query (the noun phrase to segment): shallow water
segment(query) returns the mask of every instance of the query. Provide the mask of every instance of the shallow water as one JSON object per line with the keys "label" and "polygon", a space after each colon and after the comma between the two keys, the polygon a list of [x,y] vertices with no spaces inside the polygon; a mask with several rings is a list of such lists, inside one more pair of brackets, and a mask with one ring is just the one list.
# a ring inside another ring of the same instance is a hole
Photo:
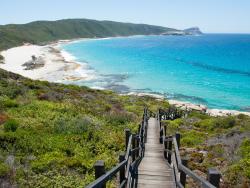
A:
{"label": "shallow water", "polygon": [[199,36],[140,36],[124,38],[114,38],[102,40],[87,40],[71,43],[61,47],[74,56],[78,62],[87,62],[90,67],[96,71],[96,79],[79,83],[87,86],[112,89],[121,92],[128,92],[132,91],[141,92],[159,93],[168,98],[174,99],[207,105],[210,108],[230,109],[241,110],[249,110],[250,104],[250,35],[241,35],[236,34],[232,35],[226,34],[211,34]]}

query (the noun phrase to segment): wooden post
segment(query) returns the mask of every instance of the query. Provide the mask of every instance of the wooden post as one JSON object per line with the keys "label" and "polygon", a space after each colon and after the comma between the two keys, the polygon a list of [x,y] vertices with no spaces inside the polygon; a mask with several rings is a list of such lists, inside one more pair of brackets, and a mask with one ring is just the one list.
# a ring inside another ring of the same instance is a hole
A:
{"label": "wooden post", "polygon": [[[99,160],[94,164],[95,174],[95,179],[97,179],[103,175],[105,174],[105,170],[104,161],[103,160]],[[105,188],[106,186],[105,182],[101,187],[101,188]]]}
{"label": "wooden post", "polygon": [[168,125],[164,124],[164,136],[166,136],[167,132],[167,126]]}
{"label": "wooden post", "polygon": [[171,158],[172,144],[172,139],[171,141],[172,135],[170,138],[169,136],[168,145],[168,151],[169,149],[168,156],[168,163],[171,164]]}
{"label": "wooden post", "polygon": [[169,138],[165,137],[164,142],[164,146],[165,150],[164,151],[164,156],[166,160],[167,158],[168,151],[167,153],[168,145],[168,139]]}
{"label": "wooden post", "polygon": [[[185,187],[186,181],[186,173],[182,171],[180,171],[180,181],[183,186],[184,187]],[[182,164],[187,167],[188,159],[189,158],[183,158],[182,160]]]}
{"label": "wooden post", "polygon": [[[136,145],[136,135],[134,134],[132,134],[132,149],[135,149]],[[136,157],[136,152],[132,152],[132,161],[135,161]]]}
{"label": "wooden post", "polygon": [[[135,138],[135,143],[136,141],[135,146],[137,148],[139,148],[140,140],[140,139],[139,135],[136,135]],[[137,150],[136,153],[136,159],[139,155],[139,150]]]}
{"label": "wooden post", "polygon": [[127,150],[129,139],[129,138],[131,134],[130,129],[125,129],[125,144],[126,148],[125,149]]}
{"label": "wooden post", "polygon": [[208,171],[208,181],[213,185],[218,188],[219,188],[221,174],[220,173],[217,169],[213,168],[209,168]]}
{"label": "wooden post", "polygon": [[141,125],[142,124],[139,124],[138,127],[138,132],[140,135]]}
{"label": "wooden post", "polygon": [[178,147],[179,150],[180,147],[180,141],[181,137],[180,133],[176,133],[175,135]]}
{"label": "wooden post", "polygon": [[147,141],[144,139],[146,139],[145,136],[145,129],[143,129],[141,136],[141,142],[144,143]]}
{"label": "wooden post", "polygon": [[[120,185],[125,179],[125,166],[121,168],[120,171],[120,176],[119,174],[120,178]],[[119,156],[119,161],[120,163],[124,161],[125,159],[125,154],[123,153],[122,152]]]}
{"label": "wooden post", "polygon": [[148,123],[148,119],[146,119],[145,123],[144,121],[145,127],[144,131],[145,137],[144,141],[146,144],[147,140],[147,135]]}
{"label": "wooden post", "polygon": [[160,132],[160,136],[159,141],[162,145],[163,141],[163,129],[161,127]]}

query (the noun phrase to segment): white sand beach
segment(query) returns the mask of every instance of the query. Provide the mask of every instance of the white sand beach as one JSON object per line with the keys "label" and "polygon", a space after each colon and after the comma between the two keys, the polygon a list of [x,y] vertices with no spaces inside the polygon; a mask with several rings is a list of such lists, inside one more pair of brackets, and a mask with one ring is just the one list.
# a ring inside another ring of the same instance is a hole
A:
{"label": "white sand beach", "polygon": [[[61,82],[68,81],[85,80],[90,79],[93,75],[93,70],[89,70],[87,64],[77,63],[73,57],[65,51],[61,51],[59,47],[60,41],[59,43],[49,44],[51,45],[42,46],[26,44],[22,46],[9,49],[5,51],[0,52],[0,53],[4,58],[4,63],[0,64],[0,68],[19,74],[32,79],[40,80],[44,80],[52,82]],[[26,67],[22,65],[27,62],[31,61],[33,55],[34,56],[44,62],[44,65],[30,70],[26,70]]]}

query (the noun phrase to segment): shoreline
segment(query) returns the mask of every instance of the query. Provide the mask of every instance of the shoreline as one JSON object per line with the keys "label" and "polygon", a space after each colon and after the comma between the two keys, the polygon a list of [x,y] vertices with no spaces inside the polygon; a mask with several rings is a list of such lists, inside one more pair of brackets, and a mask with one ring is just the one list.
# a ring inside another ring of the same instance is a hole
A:
{"label": "shoreline", "polygon": [[[0,64],[0,68],[12,72],[22,75],[31,79],[47,81],[61,83],[66,82],[83,80],[87,80],[92,78],[93,72],[88,69],[88,65],[83,63],[77,62],[75,58],[69,53],[59,48],[61,44],[73,42],[73,40],[66,40],[64,41],[60,41],[52,43],[42,46],[29,44],[25,44],[21,46],[8,49],[0,52],[0,53],[4,58],[4,63]],[[44,62],[44,65],[40,67],[27,70],[25,70],[25,66],[23,64],[31,61],[32,57],[33,56],[40,59]]]}
{"label": "shoreline", "polygon": [[217,117],[222,116],[236,116],[240,114],[244,114],[245,115],[250,116],[250,112],[244,111],[233,110],[223,109],[218,109],[208,108],[207,106],[200,104],[196,104],[189,102],[170,99],[165,98],[163,95],[150,93],[143,93],[131,92],[126,95],[146,96],[152,97],[157,99],[160,100],[166,100],[170,103],[169,104],[174,106],[183,110],[190,110],[199,111],[211,116]]}
{"label": "shoreline", "polygon": [[[110,37],[106,38],[96,38],[92,39],[86,38],[82,38],[67,40],[59,40],[55,42],[48,43],[47,45],[43,46],[29,44],[25,44],[22,46],[11,48],[0,53],[5,59],[3,64],[0,64],[0,68],[12,72],[16,73],[34,80],[40,80],[68,84],[73,84],[80,85],[76,82],[83,81],[88,81],[96,79],[96,74],[95,70],[91,69],[87,63],[81,62],[77,62],[76,58],[72,55],[61,48],[62,45],[78,42],[86,40],[104,40],[109,39],[115,37]],[[250,112],[245,112],[236,110],[218,109],[211,109],[205,106],[206,105],[196,104],[189,102],[181,101],[177,100],[167,99],[163,96],[157,94],[149,93],[129,92],[125,95],[150,96],[156,98],[160,100],[167,100],[170,104],[175,106],[178,108],[183,109],[200,111],[212,116],[224,116],[244,114],[250,116]],[[42,58],[44,62],[44,66],[30,70],[25,70],[23,64],[31,60],[32,55]],[[101,88],[92,87],[90,88],[102,90],[106,88]],[[139,37],[137,36],[131,36],[134,37]],[[119,38],[119,36],[114,38]]]}

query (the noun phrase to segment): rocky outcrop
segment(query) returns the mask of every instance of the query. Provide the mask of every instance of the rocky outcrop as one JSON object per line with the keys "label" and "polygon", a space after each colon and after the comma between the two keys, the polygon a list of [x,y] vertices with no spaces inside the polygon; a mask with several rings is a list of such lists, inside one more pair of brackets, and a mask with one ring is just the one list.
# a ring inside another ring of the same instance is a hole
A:
{"label": "rocky outcrop", "polygon": [[162,35],[175,35],[179,36],[190,35],[199,35],[203,34],[199,28],[197,27],[191,27],[193,28],[189,28],[184,30],[173,30],[162,33]]}
{"label": "rocky outcrop", "polygon": [[4,61],[4,58],[0,53],[0,65],[2,63],[3,65]]}
{"label": "rocky outcrop", "polygon": [[175,30],[177,31],[169,31],[162,34],[163,35],[174,35],[181,36],[186,35],[185,31],[179,30]]}
{"label": "rocky outcrop", "polygon": [[25,70],[31,70],[39,68],[44,66],[45,64],[45,62],[43,58],[42,57],[38,57],[37,59],[37,57],[33,55],[31,60],[27,62],[22,65],[23,66],[25,67]]}
{"label": "rocky outcrop", "polygon": [[189,28],[182,31],[184,31],[186,35],[199,35],[203,34],[199,28],[200,27],[191,27],[193,28]]}

